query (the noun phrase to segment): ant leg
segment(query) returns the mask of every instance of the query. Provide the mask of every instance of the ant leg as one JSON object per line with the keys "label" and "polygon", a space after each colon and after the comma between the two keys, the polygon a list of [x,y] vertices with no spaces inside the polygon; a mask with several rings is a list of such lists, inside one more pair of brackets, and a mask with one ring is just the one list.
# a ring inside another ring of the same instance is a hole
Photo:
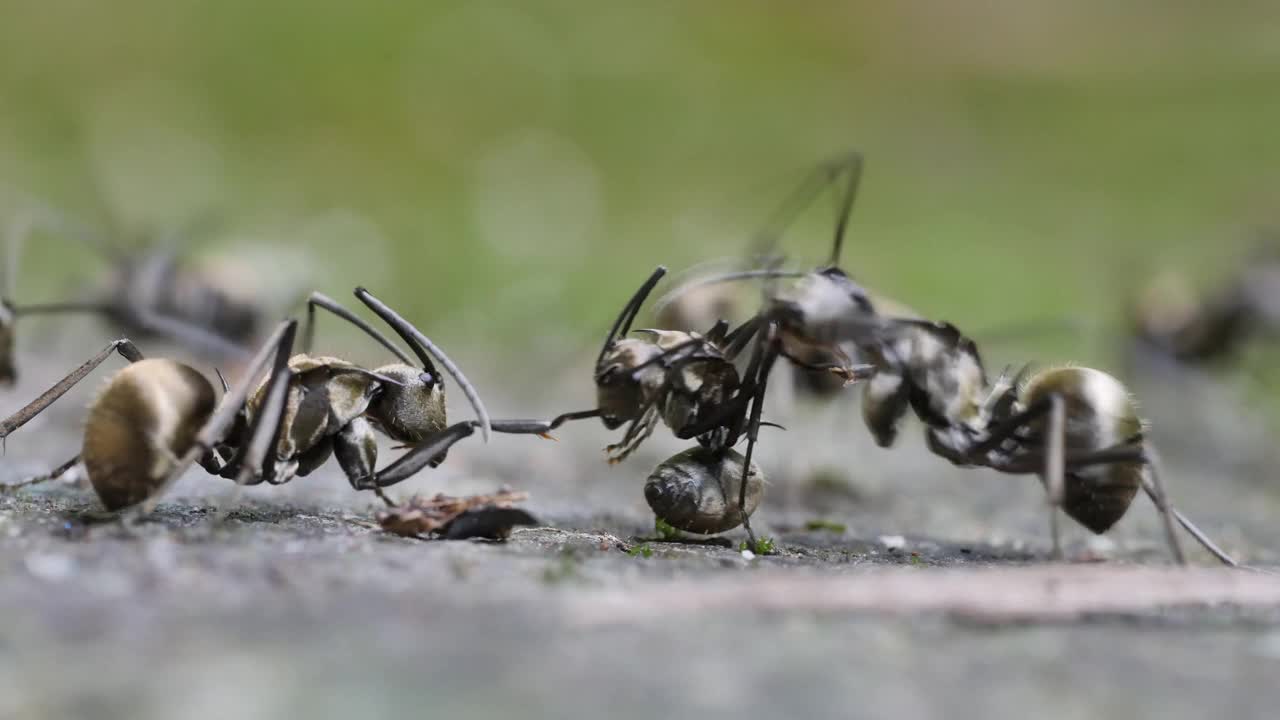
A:
{"label": "ant leg", "polygon": [[829,259],[832,266],[838,264],[842,249],[845,231],[851,211],[862,169],[862,154],[857,152],[850,152],[823,163],[808,175],[796,189],[773,212],[756,236],[752,254],[754,258],[761,259],[771,257],[784,230],[811,205],[818,196],[844,173],[849,173],[849,182],[844,191],[838,198],[838,214],[832,253]]}
{"label": "ant leg", "polygon": [[[823,363],[812,363],[801,360],[786,352],[780,353],[792,364],[804,370],[835,374],[844,380],[846,385],[871,378],[876,374],[876,366],[869,364],[851,365],[847,362]],[[846,355],[845,360],[849,360]]]}
{"label": "ant leg", "polygon": [[847,176],[846,185],[837,202],[837,214],[832,253],[827,263],[832,267],[838,266],[842,253],[843,244],[862,175],[863,159],[861,153],[855,152],[830,164],[831,177],[835,178],[843,171]]}
{"label": "ant leg", "polygon": [[1056,394],[1050,395],[1050,405],[1044,478],[1048,498],[1050,525],[1052,540],[1052,558],[1060,561],[1063,557],[1060,534],[1060,510],[1063,503],[1065,480],[1065,404],[1061,395]]}
{"label": "ant leg", "polygon": [[[1068,457],[1066,463],[1067,467],[1072,469],[1100,464],[1123,463],[1144,463],[1152,471],[1148,474],[1144,474],[1142,481],[1144,491],[1162,513],[1173,518],[1209,552],[1224,564],[1237,568],[1240,564],[1218,546],[1186,516],[1169,502],[1157,469],[1150,461],[1153,450],[1149,445],[1145,448],[1130,443],[1089,453]],[[1175,553],[1175,559],[1181,557],[1181,550],[1174,539],[1170,544]]]}
{"label": "ant leg", "polygon": [[52,404],[88,375],[113,353],[117,353],[132,363],[144,358],[131,341],[123,338],[112,342],[33,401],[0,423],[0,441],[28,422]]}
{"label": "ant leg", "polygon": [[[1006,440],[1013,436],[1028,424],[1051,410],[1052,397],[1043,397],[1038,400],[1022,411],[1003,421],[989,430],[987,439],[974,445],[968,452],[968,457],[971,461],[980,460],[985,455],[998,448]],[[973,464],[988,464],[981,462],[976,462]]]}
{"label": "ant leg", "polygon": [[165,314],[155,312],[139,306],[135,311],[139,325],[145,329],[158,335],[167,337],[184,345],[202,348],[218,356],[243,360],[249,357],[250,351],[239,344],[217,333]]}
{"label": "ant leg", "polygon": [[0,492],[11,492],[18,489],[38,484],[57,479],[69,471],[80,462],[80,455],[78,454],[61,465],[46,473],[28,478],[15,483],[4,485],[0,485]]}
{"label": "ant leg", "polygon": [[412,476],[423,469],[439,456],[447,452],[454,444],[474,434],[479,424],[477,420],[456,423],[435,434],[400,457],[390,465],[362,481],[360,489],[384,488],[398,483]]}
{"label": "ant leg", "polygon": [[277,347],[273,364],[263,399],[248,428],[246,440],[224,474],[234,473],[235,486],[223,503],[223,509],[219,514],[219,520],[225,520],[227,514],[236,501],[243,486],[251,483],[255,484],[263,480],[272,481],[276,473],[279,443],[284,427],[285,414],[292,378],[288,363],[292,351],[293,333],[288,333],[288,337]]}
{"label": "ant leg", "polygon": [[623,437],[619,442],[608,445],[605,449],[608,454],[607,462],[612,465],[622,462],[634,452],[647,438],[651,436],[658,422],[658,413],[655,405],[650,403],[642,412],[640,417],[632,421]]}
{"label": "ant leg", "polygon": [[758,314],[730,332],[725,338],[722,352],[730,360],[736,359],[738,355],[755,337],[758,332],[763,321]]}
{"label": "ant leg", "polygon": [[310,354],[314,345],[315,325],[315,310],[318,306],[353,325],[387,349],[404,363],[410,365],[415,364],[412,358],[393,342],[370,324],[334,300],[319,292],[312,292],[307,301],[307,313],[303,333],[302,352]]}
{"label": "ant leg", "polygon": [[549,433],[569,421],[599,417],[602,412],[598,409],[571,412],[562,414],[549,421],[516,419],[512,420],[495,420],[491,422],[492,429],[496,432],[510,434],[531,434],[549,438]]}
{"label": "ant leg", "polygon": [[365,417],[357,417],[340,430],[333,440],[334,453],[340,466],[355,490],[372,489],[379,498],[390,507],[394,507],[398,504],[372,481],[376,473],[376,463],[378,450],[376,437],[371,424]]}
{"label": "ant leg", "polygon": [[747,534],[751,549],[755,549],[757,542],[745,507],[746,493],[752,460],[761,422],[761,417],[769,373],[778,355],[778,350],[776,346],[775,327],[771,323],[767,332],[767,337],[764,341],[769,347],[765,350],[760,363],[752,399],[750,417],[746,430],[748,443],[743,462],[743,469],[738,498],[739,509],[743,522],[743,526]]}
{"label": "ant leg", "polygon": [[217,409],[196,435],[191,446],[173,467],[151,496],[136,506],[131,512],[137,517],[150,513],[163,495],[189,468],[224,439],[247,402],[248,396],[255,386],[255,379],[260,376],[274,357],[281,356],[286,364],[293,345],[297,327],[297,320],[288,320],[279,324],[249,364],[243,376],[230,393],[226,393]]}
{"label": "ant leg", "polygon": [[[1209,552],[1224,564],[1233,567],[1239,567],[1239,563],[1223,550],[1206,535],[1188,518],[1179,510],[1171,507],[1170,511],[1179,524],[1190,534]],[[1144,483],[1144,489],[1150,498],[1155,499],[1154,488]]]}
{"label": "ant leg", "polygon": [[1172,508],[1162,478],[1160,459],[1154,448],[1149,445],[1145,447],[1147,473],[1143,474],[1143,487],[1156,505],[1160,512],[1163,520],[1168,543],[1175,562],[1179,565],[1186,565],[1186,560],[1176,532]]}
{"label": "ant leg", "polygon": [[[349,471],[348,476],[356,490],[384,488],[398,483],[417,473],[447,452],[456,443],[472,435],[479,426],[479,422],[474,420],[456,423],[437,433],[407,452],[381,471],[360,475],[355,479]],[[598,416],[598,410],[565,413],[549,422],[532,420],[497,420],[492,423],[493,430],[501,433],[541,435],[567,421]],[[360,464],[366,462],[353,457],[344,462],[343,457],[348,450],[335,446],[340,463],[345,466],[349,461],[357,474],[361,472]]]}

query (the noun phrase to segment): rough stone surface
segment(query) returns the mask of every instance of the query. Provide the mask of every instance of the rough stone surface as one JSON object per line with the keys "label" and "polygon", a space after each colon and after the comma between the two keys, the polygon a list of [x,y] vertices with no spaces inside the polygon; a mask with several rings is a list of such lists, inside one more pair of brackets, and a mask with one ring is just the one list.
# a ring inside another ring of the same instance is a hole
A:
{"label": "rough stone surface", "polygon": [[[393,537],[376,529],[374,498],[355,494],[332,467],[286,486],[251,488],[232,501],[228,482],[192,472],[150,520],[134,528],[81,522],[95,505],[90,492],[64,483],[0,497],[0,718],[533,717],[696,717],[1271,718],[1280,704],[1280,591],[1272,574],[1218,571],[1205,553],[1192,549],[1196,572],[1171,570],[1157,517],[1142,497],[1105,541],[1067,524],[1069,564],[1049,564],[1046,507],[1036,480],[952,468],[922,452],[910,436],[892,452],[875,449],[857,423],[853,397],[845,406],[781,409],[770,418],[790,428],[763,436],[760,461],[771,481],[754,524],[783,548],[777,556],[748,558],[735,549],[656,542],[641,490],[650,468],[682,446],[661,432],[627,463],[608,468],[600,450],[611,436],[596,425],[564,428],[557,443],[517,436],[459,445],[444,465],[392,490],[397,494],[491,492],[504,483],[532,494],[528,508],[550,526],[517,530],[509,542],[429,542]],[[1146,402],[1166,458],[1173,499],[1226,548],[1256,566],[1275,569],[1280,548],[1279,491],[1265,444],[1225,450],[1207,413],[1179,413],[1187,397]],[[78,411],[74,398],[9,438],[0,482],[45,470],[76,452]],[[22,385],[0,398],[9,411],[53,377],[34,367]],[[589,403],[575,386],[556,403]],[[214,509],[229,502],[232,512],[219,524]],[[551,400],[510,402],[538,408]]]}

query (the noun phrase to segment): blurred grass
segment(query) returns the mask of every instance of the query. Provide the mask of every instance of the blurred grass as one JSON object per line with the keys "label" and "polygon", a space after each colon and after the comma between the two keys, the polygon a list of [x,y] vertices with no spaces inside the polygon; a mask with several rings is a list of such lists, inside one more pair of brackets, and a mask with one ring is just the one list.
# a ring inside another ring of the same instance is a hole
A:
{"label": "blurred grass", "polygon": [[[843,148],[861,148],[869,159],[846,262],[864,281],[941,318],[975,329],[1059,314],[1113,321],[1131,285],[1161,265],[1182,268],[1206,283],[1237,259],[1254,227],[1275,224],[1280,143],[1280,7],[1268,2],[1036,2],[788,3],[728,0],[695,3],[489,2],[17,2],[0,0],[0,197],[8,210],[35,196],[83,217],[119,216],[130,226],[147,227],[214,210],[239,231],[301,243],[289,224],[339,209],[379,228],[393,252],[389,277],[364,277],[361,242],[316,251],[348,285],[376,285],[433,333],[517,347],[538,339],[578,343],[595,338],[638,279],[659,261],[675,267],[733,253],[807,166]],[[66,251],[35,252],[24,288],[52,284],[68,261]],[[818,257],[827,236],[817,215],[795,240],[797,252]],[[1067,339],[1042,351],[1087,360],[1079,343]]]}

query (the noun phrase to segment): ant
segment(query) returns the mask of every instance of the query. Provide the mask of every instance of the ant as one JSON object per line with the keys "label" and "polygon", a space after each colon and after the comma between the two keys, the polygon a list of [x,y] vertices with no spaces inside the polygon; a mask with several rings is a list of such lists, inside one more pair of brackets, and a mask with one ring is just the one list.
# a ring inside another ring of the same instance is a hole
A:
{"label": "ant", "polygon": [[924,423],[928,450],[960,466],[980,466],[1011,474],[1039,474],[1049,495],[1053,557],[1062,557],[1058,521],[1059,508],[1096,534],[1108,531],[1125,513],[1139,489],[1149,496],[1162,514],[1169,547],[1176,563],[1186,563],[1174,526],[1175,520],[1225,565],[1238,565],[1170,502],[1162,479],[1158,455],[1146,436],[1146,428],[1128,391],[1114,376],[1088,367],[1058,367],[1030,374],[1026,367],[1011,380],[1005,372],[994,385],[988,382],[976,344],[952,325],[918,320],[891,321],[878,342],[863,347],[877,369],[865,388],[862,405],[863,419],[879,446],[890,447],[896,438],[898,425],[909,409]]}
{"label": "ant", "polygon": [[[876,312],[868,292],[839,267],[846,234],[863,169],[863,156],[853,151],[820,165],[781,205],[759,235],[760,248],[754,256],[763,267],[708,276],[675,288],[658,303],[662,308],[684,294],[706,286],[749,279],[765,279],[767,283],[761,309],[734,331],[737,343],[753,345],[737,405],[745,415],[743,430],[748,440],[743,466],[750,469],[760,426],[769,377],[779,356],[799,369],[837,375],[845,385],[869,378],[875,369],[870,365],[853,363],[844,347],[850,344],[858,345],[875,340],[884,322]],[[824,264],[807,271],[783,270],[774,251],[784,228],[826,188],[837,186],[837,218],[831,252]],[[757,543],[746,514],[748,485],[742,482],[737,503],[751,544]]]}
{"label": "ant", "polygon": [[734,361],[746,344],[746,333],[728,330],[728,324],[720,321],[707,333],[645,329],[633,331],[646,337],[626,337],[644,302],[666,272],[666,267],[658,266],[623,307],[609,331],[595,362],[594,381],[597,397],[596,409],[565,413],[549,421],[525,421],[545,434],[569,421],[598,417],[610,431],[628,424],[622,439],[606,448],[610,465],[626,459],[648,438],[661,420],[680,439],[696,439],[703,445],[720,447],[734,437],[731,420],[741,384]]}
{"label": "ant", "polygon": [[1132,335],[1141,348],[1185,366],[1203,366],[1228,364],[1239,359],[1242,349],[1256,336],[1273,336],[1280,325],[1280,239],[1268,235],[1258,240],[1254,248],[1226,281],[1209,292],[1197,293],[1184,278],[1176,274],[1164,274],[1151,281],[1131,307]]}
{"label": "ant", "polygon": [[[334,455],[355,490],[372,490],[389,505],[395,506],[382,490],[443,461],[450,447],[479,430],[487,442],[490,431],[534,435],[541,431],[521,421],[491,421],[475,389],[449,357],[414,326],[362,287],[354,294],[411,347],[417,362],[371,325],[327,297],[315,293],[309,302],[307,338],[311,337],[315,306],[325,309],[356,326],[394,354],[401,361],[370,370],[336,358],[291,355],[298,323],[292,319],[281,324],[250,364],[246,375],[233,390],[224,384],[224,398],[215,411],[213,385],[194,368],[166,359],[145,359],[130,340],[117,340],[23,409],[0,424],[2,439],[53,403],[115,351],[132,363],[114,375],[89,409],[82,456],[90,481],[109,511],[137,506],[141,515],[150,511],[162,492],[195,462],[211,474],[234,479],[237,484],[282,483],[311,473]],[[459,385],[478,418],[447,425],[444,386],[437,364]],[[411,448],[383,469],[377,470],[376,431]],[[53,478],[76,464],[76,457],[49,475],[22,484]],[[252,382],[269,368],[271,373],[259,383]]]}
{"label": "ant", "polygon": [[[13,321],[20,316],[43,314],[81,314],[101,316],[127,334],[141,338],[164,337],[214,357],[244,360],[249,354],[243,346],[256,336],[266,311],[205,269],[182,267],[170,241],[132,247],[47,210],[30,209],[11,218],[5,227],[6,265],[1,293],[8,307],[0,311],[0,338],[8,333],[11,347]],[[13,305],[10,295],[15,292],[26,239],[38,231],[85,246],[108,265],[105,284],[91,297],[72,301]],[[5,354],[4,339],[0,339],[0,357]],[[0,382],[7,377],[0,365]]]}
{"label": "ant", "polygon": [[[909,408],[926,423],[929,450],[960,465],[982,465],[1005,473],[1042,474],[1053,504],[1052,527],[1055,557],[1061,553],[1056,511],[1059,506],[1094,532],[1105,532],[1121,517],[1141,487],[1161,510],[1175,561],[1185,562],[1173,526],[1175,520],[1224,563],[1236,564],[1166,500],[1154,447],[1143,436],[1143,425],[1125,388],[1112,376],[1088,368],[1060,368],[1036,374],[1025,383],[988,384],[976,345],[952,325],[911,318],[891,318],[878,313],[870,295],[838,266],[863,166],[862,156],[855,152],[823,164],[781,207],[768,227],[783,228],[825,188],[838,185],[835,236],[826,264],[805,272],[782,270],[773,251],[782,232],[770,229],[760,235],[764,251],[757,254],[764,267],[703,278],[673,291],[664,301],[696,287],[753,278],[768,280],[762,309],[739,330],[755,339],[751,362],[742,382],[751,398],[744,466],[750,467],[770,370],[780,355],[800,366],[846,375],[850,381],[867,379],[862,408],[864,420],[881,447],[892,444],[901,418]],[[850,365],[843,347],[851,344],[869,365]],[[747,484],[741,484],[738,509],[746,509]],[[815,365],[809,358],[827,358]]]}

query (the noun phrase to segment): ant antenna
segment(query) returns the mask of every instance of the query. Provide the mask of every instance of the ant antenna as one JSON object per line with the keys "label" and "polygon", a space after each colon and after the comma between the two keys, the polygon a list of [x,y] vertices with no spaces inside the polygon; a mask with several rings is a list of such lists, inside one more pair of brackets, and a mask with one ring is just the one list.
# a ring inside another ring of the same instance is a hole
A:
{"label": "ant antenna", "polygon": [[667,270],[665,266],[659,265],[625,305],[610,329],[597,360],[597,367],[619,336],[625,336],[644,302],[662,277],[666,274]]}

